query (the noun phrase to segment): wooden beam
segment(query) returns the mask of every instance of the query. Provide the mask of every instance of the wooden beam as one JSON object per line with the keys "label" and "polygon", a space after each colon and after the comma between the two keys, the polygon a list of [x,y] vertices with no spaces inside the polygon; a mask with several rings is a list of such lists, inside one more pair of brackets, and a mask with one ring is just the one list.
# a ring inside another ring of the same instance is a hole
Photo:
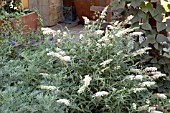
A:
{"label": "wooden beam", "polygon": [[[101,6],[91,6],[90,9],[90,11],[97,11],[102,12],[103,11],[105,7]],[[111,9],[112,8],[108,8],[107,12],[112,12]]]}

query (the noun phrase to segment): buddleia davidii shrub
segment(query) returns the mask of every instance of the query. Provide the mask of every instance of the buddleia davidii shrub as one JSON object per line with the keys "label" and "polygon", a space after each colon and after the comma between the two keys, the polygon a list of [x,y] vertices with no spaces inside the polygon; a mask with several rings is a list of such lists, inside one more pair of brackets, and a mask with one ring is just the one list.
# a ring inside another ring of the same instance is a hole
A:
{"label": "buddleia davidii shrub", "polygon": [[[105,31],[98,29],[102,26],[96,22],[86,25],[86,32],[80,35],[79,39],[68,36],[64,37],[59,41],[55,41],[56,49],[47,53],[51,60],[49,61],[56,61],[52,65],[57,69],[63,72],[63,77],[61,85],[59,87],[60,92],[57,101],[59,107],[65,112],[89,113],[108,112],[112,113],[116,111],[117,113],[128,112],[136,112],[138,111],[145,112],[139,108],[146,104],[146,100],[150,98],[154,90],[157,86],[154,80],[166,76],[161,74],[158,77],[154,74],[147,74],[149,73],[147,69],[136,69],[137,65],[133,62],[134,57],[144,54],[151,48],[144,48],[138,51],[131,53],[131,46],[134,41],[129,38],[128,34],[134,30],[130,29],[125,29],[120,26],[120,24],[116,25],[108,25]],[[89,21],[86,17],[85,21]],[[156,69],[152,71],[156,73]],[[99,25],[99,27],[95,26]]]}

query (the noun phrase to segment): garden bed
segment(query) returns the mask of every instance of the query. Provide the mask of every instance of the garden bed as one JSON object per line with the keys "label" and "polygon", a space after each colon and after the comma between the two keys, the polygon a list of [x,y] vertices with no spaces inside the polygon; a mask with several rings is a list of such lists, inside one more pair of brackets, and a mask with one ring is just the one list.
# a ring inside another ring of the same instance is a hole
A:
{"label": "garden bed", "polygon": [[[103,18],[99,18],[98,21],[91,21],[86,17],[83,31],[77,39],[68,29],[58,29],[54,30],[48,29],[46,33],[43,32],[44,29],[37,30],[37,32],[30,32],[24,36],[19,32],[13,29],[8,30],[12,26],[9,21],[4,21],[10,26],[5,25],[1,25],[0,43],[0,91],[0,112],[19,112],[17,113],[30,112],[34,113],[38,112],[59,113],[71,112],[76,113],[149,113],[170,113],[170,100],[168,75],[164,74],[160,65],[160,68],[154,67],[153,63],[162,63],[155,60],[149,61],[145,60],[150,57],[150,51],[156,50],[149,46],[139,48],[137,40],[139,33],[135,31],[136,29],[124,27],[124,23],[118,22],[111,23],[103,30],[101,26],[104,22]],[[102,12],[100,16],[105,16],[107,12]],[[151,27],[141,26],[145,30]],[[165,57],[169,58],[168,53]]]}

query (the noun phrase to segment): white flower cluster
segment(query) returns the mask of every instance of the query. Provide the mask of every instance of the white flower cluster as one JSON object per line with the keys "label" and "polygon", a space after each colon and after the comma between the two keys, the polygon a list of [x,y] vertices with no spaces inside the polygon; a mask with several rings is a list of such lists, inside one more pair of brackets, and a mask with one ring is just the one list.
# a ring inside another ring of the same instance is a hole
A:
{"label": "white flower cluster", "polygon": [[111,25],[106,26],[108,27],[108,29],[112,30],[117,28]]}
{"label": "white flower cluster", "polygon": [[135,76],[133,75],[129,75],[125,77],[125,79],[132,80],[133,80]]}
{"label": "white flower cluster", "polygon": [[152,72],[157,71],[157,68],[155,67],[147,67],[142,71],[147,72]]}
{"label": "white flower cluster", "polygon": [[140,32],[134,32],[129,35],[133,36],[140,36],[144,33]]}
{"label": "white flower cluster", "polygon": [[104,67],[108,64],[110,64],[113,60],[114,59],[109,59],[101,63],[99,64]]}
{"label": "white flower cluster", "polygon": [[44,77],[49,77],[49,74],[47,73],[40,73],[40,75],[42,75]]}
{"label": "white flower cluster", "polygon": [[83,84],[82,88],[81,86],[77,92],[79,94],[83,93],[85,90],[86,88]]}
{"label": "white flower cluster", "polygon": [[136,103],[132,103],[132,109],[135,110],[137,109],[137,107]]}
{"label": "white flower cluster", "polygon": [[105,7],[101,14],[99,18],[104,19],[106,16],[106,14],[108,7],[109,6]]}
{"label": "white flower cluster", "polygon": [[80,88],[77,92],[78,94],[79,92],[79,94],[84,92],[87,86],[88,87],[90,85],[90,81],[93,79],[88,75],[87,74],[83,80],[84,84],[81,88],[80,86]]}
{"label": "white flower cluster", "polygon": [[156,110],[156,107],[149,107],[148,110],[148,112],[151,112]]}
{"label": "white flower cluster", "polygon": [[110,42],[110,38],[109,40],[108,35],[103,36],[100,40],[99,38],[98,42],[102,42],[109,43]]}
{"label": "white flower cluster", "polygon": [[154,110],[152,111],[150,112],[152,113],[164,113],[161,111]]}
{"label": "white flower cluster", "polygon": [[143,70],[131,68],[130,71],[134,73],[140,74],[142,71]]}
{"label": "white flower cluster", "polygon": [[105,91],[100,91],[96,93],[91,97],[101,97],[105,95],[108,95],[109,93]]}
{"label": "white flower cluster", "polygon": [[116,66],[115,65],[114,70],[120,70],[121,68],[121,66]]}
{"label": "white flower cluster", "polygon": [[150,105],[146,105],[138,107],[137,111],[143,111],[148,110],[149,106]]}
{"label": "white flower cluster", "polygon": [[141,55],[143,54],[148,50],[153,49],[149,47],[145,47],[147,48],[143,48],[138,50],[131,54],[134,56]]}
{"label": "white flower cluster", "polygon": [[145,86],[149,87],[156,84],[156,82],[152,81],[154,82],[148,81],[141,83],[142,88],[143,87]]}
{"label": "white flower cluster", "polygon": [[154,72],[150,72],[150,74],[154,75],[159,74],[163,74],[159,71],[152,71]]}
{"label": "white flower cluster", "polygon": [[117,33],[116,31],[115,36],[120,37],[121,37],[127,34],[131,31],[133,30],[128,29],[124,29],[122,28],[121,30],[117,30]]}
{"label": "white flower cluster", "polygon": [[156,74],[155,74],[152,76],[150,76],[154,79],[157,79],[161,77],[165,77],[166,75],[167,74],[162,74],[161,72]]}
{"label": "white flower cluster", "polygon": [[[165,77],[166,75],[167,74],[162,74],[159,70],[158,72],[156,67],[146,67],[146,68],[142,70],[138,69],[135,69],[133,68],[129,70],[134,73],[139,74],[146,73],[144,74],[151,75],[149,77],[153,79],[157,79],[161,77]],[[135,80],[141,80],[142,82],[142,79],[146,76],[139,75],[133,76],[135,75],[129,75],[131,76],[127,76],[126,79]]]}
{"label": "white flower cluster", "polygon": [[51,35],[55,36],[57,32],[56,31],[51,29],[52,28],[42,28],[43,34],[46,35]]}
{"label": "white flower cluster", "polygon": [[84,86],[87,87],[90,85],[90,81],[93,79],[88,75],[87,74],[83,80],[84,82]]}
{"label": "white flower cluster", "polygon": [[117,91],[117,89],[113,87],[112,90],[113,92]]}
{"label": "white flower cluster", "polygon": [[132,88],[132,90],[134,93],[144,91],[148,89],[146,88]]}
{"label": "white flower cluster", "polygon": [[64,31],[63,33],[61,30],[57,30],[57,31],[47,27],[48,28],[44,28],[40,29],[43,31],[43,34],[48,36],[51,35],[54,37],[54,36],[59,35],[64,37],[68,36],[68,33]]}
{"label": "white flower cluster", "polygon": [[58,88],[54,86],[46,86],[42,85],[38,87],[40,87],[40,89],[41,89],[54,90],[56,90]]}
{"label": "white flower cluster", "polygon": [[165,74],[164,74],[159,71],[158,72],[156,67],[146,67],[143,71],[148,74],[151,75],[152,80],[153,79],[157,79],[161,77],[165,77],[167,75]]}
{"label": "white flower cluster", "polygon": [[66,99],[61,99],[57,100],[58,103],[62,103],[66,105],[66,106],[70,106],[70,101]]}
{"label": "white flower cluster", "polygon": [[63,34],[64,37],[68,36],[68,33],[64,31]]}
{"label": "white flower cluster", "polygon": [[168,97],[164,94],[156,93],[158,94],[155,94],[153,95],[159,98],[166,99]]}
{"label": "white flower cluster", "polygon": [[149,107],[148,110],[148,112],[153,113],[164,113],[162,111],[158,111],[157,112],[156,107]]}
{"label": "white flower cluster", "polygon": [[125,77],[125,79],[132,80],[138,80],[142,81],[144,77],[144,75],[135,75],[137,76],[133,75],[129,75]]}
{"label": "white flower cluster", "polygon": [[146,104],[150,104],[150,100],[148,99],[146,99]]}
{"label": "white flower cluster", "polygon": [[94,34],[101,35],[105,32],[102,30],[96,30],[94,33]]}
{"label": "white flower cluster", "polygon": [[147,111],[146,110],[151,113],[163,113],[163,112],[155,110],[157,108],[155,107],[149,107],[149,105],[145,105],[137,108],[139,109],[136,111],[141,111],[139,112],[143,111]]}
{"label": "white flower cluster", "polygon": [[162,49],[166,52],[169,52],[170,54],[170,47],[168,48],[164,48]]}
{"label": "white flower cluster", "polygon": [[89,19],[87,17],[83,16],[82,17],[84,20],[85,25],[86,24],[90,24],[91,23]]}
{"label": "white flower cluster", "polygon": [[65,53],[66,52],[62,51],[55,52],[52,51],[46,54],[49,56],[51,56],[56,57],[63,61],[68,62],[72,61],[71,60],[70,56],[65,56],[64,57]]}
{"label": "white flower cluster", "polygon": [[121,37],[126,33],[122,30],[118,31],[115,35],[115,36],[120,37]]}
{"label": "white flower cluster", "polygon": [[142,81],[144,77],[143,75],[136,75],[134,78],[134,80],[141,80]]}
{"label": "white flower cluster", "polygon": [[79,35],[79,39],[81,39],[85,36],[82,34],[81,34]]}

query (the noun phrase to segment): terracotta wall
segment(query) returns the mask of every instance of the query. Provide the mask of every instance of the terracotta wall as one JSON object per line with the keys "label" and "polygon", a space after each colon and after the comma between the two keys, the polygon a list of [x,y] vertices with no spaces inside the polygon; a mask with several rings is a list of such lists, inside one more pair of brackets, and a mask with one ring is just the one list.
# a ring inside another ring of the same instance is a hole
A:
{"label": "terracotta wall", "polygon": [[63,2],[64,6],[69,7],[73,5],[73,0],[63,0]]}

